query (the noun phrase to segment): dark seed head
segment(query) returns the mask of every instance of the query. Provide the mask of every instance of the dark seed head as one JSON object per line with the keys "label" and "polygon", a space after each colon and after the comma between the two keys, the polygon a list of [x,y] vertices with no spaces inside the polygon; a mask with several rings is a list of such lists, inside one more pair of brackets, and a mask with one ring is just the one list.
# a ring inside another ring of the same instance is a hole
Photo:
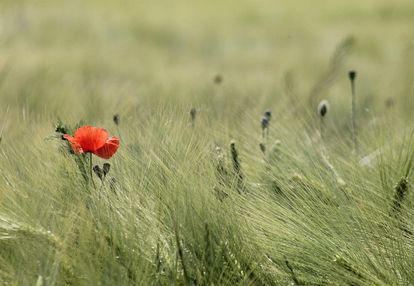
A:
{"label": "dark seed head", "polygon": [[266,145],[264,143],[260,143],[259,146],[261,151],[265,154],[266,150]]}
{"label": "dark seed head", "polygon": [[329,109],[329,105],[328,101],[324,100],[323,100],[319,103],[318,108],[318,112],[319,116],[324,117],[327,113]]}
{"label": "dark seed head", "polygon": [[352,70],[351,71],[350,70],[348,74],[350,79],[352,82],[356,77],[357,74],[356,71]]}
{"label": "dark seed head", "polygon": [[269,122],[271,120],[272,114],[271,110],[266,110],[264,114],[264,118],[265,116],[268,120]]}
{"label": "dark seed head", "polygon": [[261,123],[262,129],[264,129],[268,128],[269,124],[269,120],[268,118],[264,116],[263,118],[262,116]]}
{"label": "dark seed head", "polygon": [[393,107],[395,103],[394,99],[391,97],[390,97],[386,99],[385,104],[386,107],[389,108]]}
{"label": "dark seed head", "polygon": [[223,79],[221,75],[219,74],[217,74],[214,78],[214,83],[218,85],[220,85],[223,81]]}
{"label": "dark seed head", "polygon": [[104,177],[105,176],[109,173],[111,165],[108,163],[104,163],[103,166],[103,170],[102,168],[103,172]]}
{"label": "dark seed head", "polygon": [[114,123],[118,126],[120,123],[120,115],[119,114],[115,114],[113,117],[113,119]]}
{"label": "dark seed head", "polygon": [[197,111],[196,108],[192,108],[190,111],[190,115],[192,120],[194,121],[196,118]]}

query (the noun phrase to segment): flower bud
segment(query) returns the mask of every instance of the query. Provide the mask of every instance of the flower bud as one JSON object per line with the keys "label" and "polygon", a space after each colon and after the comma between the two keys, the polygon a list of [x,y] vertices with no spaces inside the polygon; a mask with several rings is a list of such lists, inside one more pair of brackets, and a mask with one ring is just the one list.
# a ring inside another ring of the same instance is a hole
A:
{"label": "flower bud", "polygon": [[327,100],[323,100],[319,103],[317,111],[319,116],[323,118],[324,116],[325,118],[325,116],[329,110],[329,104]]}
{"label": "flower bud", "polygon": [[264,116],[265,117],[262,117],[261,121],[261,125],[263,130],[267,128],[268,128],[269,124],[269,120],[268,118]]}

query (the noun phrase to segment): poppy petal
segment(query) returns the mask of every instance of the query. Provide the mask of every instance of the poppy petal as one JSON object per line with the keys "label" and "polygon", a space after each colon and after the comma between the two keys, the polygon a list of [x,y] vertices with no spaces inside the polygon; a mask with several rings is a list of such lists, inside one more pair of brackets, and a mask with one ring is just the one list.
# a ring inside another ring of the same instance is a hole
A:
{"label": "poppy petal", "polygon": [[70,144],[72,148],[72,149],[76,154],[83,153],[83,150],[81,146],[74,137],[71,136],[67,134],[64,134],[63,136]]}
{"label": "poppy petal", "polygon": [[103,146],[94,152],[94,154],[104,159],[108,159],[112,157],[112,156],[117,150],[119,146],[119,140],[116,136],[109,138]]}
{"label": "poppy petal", "polygon": [[91,152],[93,153],[100,148],[103,147],[108,139],[108,134],[106,130],[102,128],[100,128],[89,126],[84,126],[77,129],[74,135],[74,137],[79,144],[82,148],[84,152]]}

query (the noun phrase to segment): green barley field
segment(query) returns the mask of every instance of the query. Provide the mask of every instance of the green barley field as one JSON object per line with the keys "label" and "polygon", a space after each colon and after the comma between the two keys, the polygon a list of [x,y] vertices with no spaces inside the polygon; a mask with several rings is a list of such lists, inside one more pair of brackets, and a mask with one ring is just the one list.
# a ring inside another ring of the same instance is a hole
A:
{"label": "green barley field", "polygon": [[[414,53],[414,2],[410,0],[287,1],[255,0],[89,0],[0,0],[0,285],[362,285],[414,285]],[[101,127],[120,139],[120,147],[108,161],[90,153],[76,153],[64,136],[85,125]]]}

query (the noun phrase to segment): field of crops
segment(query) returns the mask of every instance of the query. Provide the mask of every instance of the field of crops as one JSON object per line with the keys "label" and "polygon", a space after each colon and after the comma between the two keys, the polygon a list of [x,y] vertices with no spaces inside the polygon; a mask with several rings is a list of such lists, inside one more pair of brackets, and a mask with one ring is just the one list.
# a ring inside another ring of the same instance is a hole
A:
{"label": "field of crops", "polygon": [[0,0],[0,285],[255,285],[414,285],[414,202],[412,182],[414,178],[414,2],[410,0],[287,1],[255,0],[90,0]]}

